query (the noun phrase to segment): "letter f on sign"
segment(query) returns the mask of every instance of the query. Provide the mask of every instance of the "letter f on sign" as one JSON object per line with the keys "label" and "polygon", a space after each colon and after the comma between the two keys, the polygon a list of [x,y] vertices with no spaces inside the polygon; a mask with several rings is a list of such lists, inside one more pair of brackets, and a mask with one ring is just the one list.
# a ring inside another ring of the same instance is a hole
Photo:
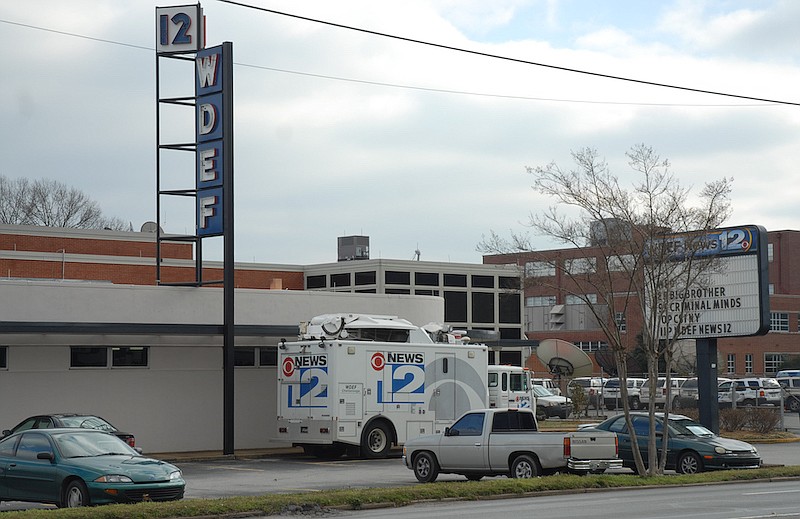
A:
{"label": "letter f on sign", "polygon": [[208,220],[214,217],[216,213],[215,207],[217,203],[217,196],[211,196],[209,197],[204,197],[199,200],[201,225],[199,226],[203,229],[206,229],[208,226]]}

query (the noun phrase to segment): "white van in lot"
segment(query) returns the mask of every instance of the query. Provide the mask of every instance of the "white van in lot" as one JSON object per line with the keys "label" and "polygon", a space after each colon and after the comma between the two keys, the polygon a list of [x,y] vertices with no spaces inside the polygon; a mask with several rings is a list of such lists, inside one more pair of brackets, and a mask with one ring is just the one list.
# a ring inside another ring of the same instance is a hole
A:
{"label": "white van in lot", "polygon": [[[656,387],[655,401],[650,403],[650,389],[651,379],[647,379],[642,385],[640,389],[640,400],[644,408],[648,408],[651,404],[658,408],[664,408],[667,400],[667,396],[666,377],[658,377],[655,383]],[[669,390],[670,398],[670,407],[674,409],[679,398],[679,387],[688,379],[685,377],[678,377],[674,376],[670,378],[670,386]]]}
{"label": "white van in lot", "polygon": [[[620,399],[621,397],[620,378],[611,378],[606,381],[603,387],[603,401],[606,409],[613,410],[624,407]],[[637,410],[641,409],[640,393],[640,389],[646,378],[627,377],[626,382],[629,406],[630,410]]]}

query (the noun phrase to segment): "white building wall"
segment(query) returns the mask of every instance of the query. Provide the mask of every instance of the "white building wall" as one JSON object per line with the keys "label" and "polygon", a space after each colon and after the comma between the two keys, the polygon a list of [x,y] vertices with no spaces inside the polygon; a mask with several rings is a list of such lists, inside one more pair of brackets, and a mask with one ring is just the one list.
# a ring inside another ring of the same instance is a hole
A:
{"label": "white building wall", "polygon": [[[0,346],[8,347],[7,369],[0,371],[0,428],[10,428],[29,415],[56,412],[81,412],[97,414],[137,436],[137,445],[152,453],[223,449],[223,382],[221,337],[180,337],[164,335],[130,335],[16,334],[0,333]],[[130,286],[108,284],[1,280],[0,285],[0,332],[4,322],[222,324],[222,289],[203,288]],[[295,325],[316,315],[339,312],[396,315],[418,324],[443,321],[444,311],[441,297],[292,291],[239,290],[236,295],[236,324]],[[234,445],[236,449],[272,447],[276,416],[276,367],[239,367],[235,369],[235,406]],[[70,346],[128,346],[149,345],[148,368],[70,368]],[[275,345],[280,338],[240,338],[236,345]]]}

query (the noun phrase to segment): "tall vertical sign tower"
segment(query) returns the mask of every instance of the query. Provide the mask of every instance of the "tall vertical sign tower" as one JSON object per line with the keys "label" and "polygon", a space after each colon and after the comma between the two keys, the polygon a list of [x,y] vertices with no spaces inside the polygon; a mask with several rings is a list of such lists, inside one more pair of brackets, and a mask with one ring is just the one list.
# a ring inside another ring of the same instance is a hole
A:
{"label": "tall vertical sign tower", "polygon": [[[156,277],[158,285],[178,285],[199,286],[213,284],[223,284],[223,321],[221,332],[224,338],[223,355],[223,452],[233,455],[234,389],[234,250],[233,171],[233,93],[232,42],[226,42],[213,48],[205,48],[205,21],[200,4],[156,8],[156,133],[157,137],[156,164],[157,204]],[[196,262],[194,281],[165,282],[162,278],[162,242],[193,242]],[[195,210],[195,233],[191,235],[165,235],[162,230],[162,200],[168,197],[193,197]],[[194,142],[162,142],[162,105],[194,107]],[[174,63],[193,61],[194,95],[161,97],[161,62],[164,58]],[[194,152],[194,186],[175,189],[164,189],[164,155],[171,152]],[[203,278],[203,239],[222,236],[223,242],[223,280],[207,280]]]}

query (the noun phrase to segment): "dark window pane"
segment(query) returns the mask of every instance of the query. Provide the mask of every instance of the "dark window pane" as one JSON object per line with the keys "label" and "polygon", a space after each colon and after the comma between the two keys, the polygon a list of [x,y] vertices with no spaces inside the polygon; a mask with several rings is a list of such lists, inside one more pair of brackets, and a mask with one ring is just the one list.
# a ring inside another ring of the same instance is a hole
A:
{"label": "dark window pane", "polygon": [[521,324],[521,293],[501,293],[499,296],[499,322],[509,324]]}
{"label": "dark window pane", "polygon": [[308,276],[306,279],[306,288],[308,289],[327,288],[327,282],[326,275],[317,275],[315,276]]}
{"label": "dark window pane", "polygon": [[71,358],[70,367],[107,367],[107,349],[104,347],[71,347]]}
{"label": "dark window pane", "polygon": [[373,288],[374,289],[358,289],[354,291],[357,293],[377,293],[377,290]]}
{"label": "dark window pane", "polygon": [[500,339],[508,339],[519,340],[523,338],[522,333],[520,328],[500,328],[499,333],[500,331]]}
{"label": "dark window pane", "polygon": [[512,290],[519,290],[521,287],[521,282],[520,278],[516,277],[500,276],[499,279],[499,284],[501,289]]}
{"label": "dark window pane", "polygon": [[4,369],[8,367],[7,364],[7,352],[8,348],[5,346],[0,346],[0,369]]}
{"label": "dark window pane", "polygon": [[391,284],[410,285],[410,272],[392,271],[385,271],[385,284]]}
{"label": "dark window pane", "polygon": [[148,347],[112,347],[112,367],[129,367],[133,366],[140,367],[144,367],[148,366]]}
{"label": "dark window pane", "polygon": [[520,351],[511,351],[513,350],[506,351],[500,350],[500,364],[507,365],[518,366],[522,366],[522,355]]}
{"label": "dark window pane", "polygon": [[472,287],[477,288],[494,288],[494,276],[476,275],[472,275],[471,278],[472,283]]}
{"label": "dark window pane", "polygon": [[330,279],[331,283],[331,287],[337,287],[350,286],[351,282],[350,272],[347,273],[331,274]]}
{"label": "dark window pane", "polygon": [[234,350],[234,365],[238,367],[250,367],[255,366],[255,347],[235,347]]}
{"label": "dark window pane", "polygon": [[467,287],[467,276],[463,274],[449,274],[445,273],[443,276],[444,284],[445,286],[462,287]]}
{"label": "dark window pane", "polygon": [[476,323],[494,323],[494,294],[492,293],[472,292],[472,320]]}
{"label": "dark window pane", "polygon": [[355,272],[355,285],[367,285],[376,284],[376,271],[369,271],[365,272]]}
{"label": "dark window pane", "polygon": [[467,321],[467,292],[460,292],[444,291],[443,295],[445,304],[445,314],[444,318],[447,323],[462,323]]}
{"label": "dark window pane", "polygon": [[388,288],[384,290],[386,294],[410,294],[410,289],[404,289]]}
{"label": "dark window pane", "polygon": [[437,290],[423,289],[417,289],[413,292],[417,295],[437,296],[439,295],[439,291]]}
{"label": "dark window pane", "polygon": [[277,366],[277,347],[265,347],[261,346],[259,353],[260,356],[259,361],[259,366]]}
{"label": "dark window pane", "polygon": [[439,286],[439,274],[437,273],[415,272],[415,285],[434,286]]}

